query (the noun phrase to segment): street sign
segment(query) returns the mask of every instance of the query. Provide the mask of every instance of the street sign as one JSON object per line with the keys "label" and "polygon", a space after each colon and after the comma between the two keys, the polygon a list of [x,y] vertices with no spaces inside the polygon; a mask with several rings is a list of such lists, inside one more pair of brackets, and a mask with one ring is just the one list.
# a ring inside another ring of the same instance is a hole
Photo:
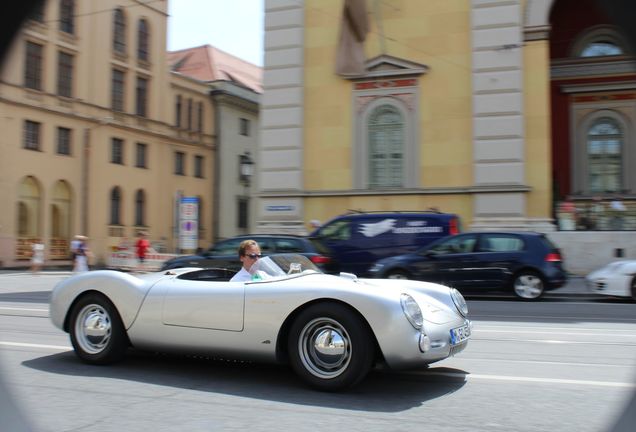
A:
{"label": "street sign", "polygon": [[199,201],[197,197],[181,197],[179,208],[179,247],[183,250],[196,250],[198,246],[198,213],[199,215],[198,209]]}

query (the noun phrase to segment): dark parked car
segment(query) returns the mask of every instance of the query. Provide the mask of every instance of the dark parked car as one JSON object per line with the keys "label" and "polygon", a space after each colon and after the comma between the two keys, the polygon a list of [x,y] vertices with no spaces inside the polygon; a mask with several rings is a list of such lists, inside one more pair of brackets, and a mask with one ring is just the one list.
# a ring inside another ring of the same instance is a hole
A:
{"label": "dark parked car", "polygon": [[297,253],[307,257],[324,272],[334,273],[333,262],[325,248],[307,237],[281,234],[256,234],[238,236],[219,241],[209,249],[197,255],[184,255],[165,261],[159,271],[177,268],[188,267],[223,268],[237,271],[242,267],[238,257],[238,247],[243,240],[250,239],[257,241],[263,255],[267,255],[279,253]]}
{"label": "dark parked car", "polygon": [[370,273],[374,278],[406,278],[441,283],[466,292],[473,290],[511,290],[521,299],[537,299],[547,290],[558,288],[567,282],[567,274],[563,266],[563,259],[559,249],[543,233],[529,232],[470,232],[443,238],[413,253],[395,256],[377,261],[371,268]]}

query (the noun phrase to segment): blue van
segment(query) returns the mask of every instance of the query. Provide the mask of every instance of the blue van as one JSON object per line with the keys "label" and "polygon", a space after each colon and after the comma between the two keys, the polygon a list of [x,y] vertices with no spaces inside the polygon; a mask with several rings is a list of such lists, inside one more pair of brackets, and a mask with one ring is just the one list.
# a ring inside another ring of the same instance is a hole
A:
{"label": "blue van", "polygon": [[374,262],[383,258],[411,252],[437,239],[460,232],[460,221],[458,216],[453,214],[434,212],[360,212],[342,215],[330,220],[310,234],[311,238],[327,248],[331,257],[339,266],[339,271],[350,272],[360,276],[367,276],[369,269]]}

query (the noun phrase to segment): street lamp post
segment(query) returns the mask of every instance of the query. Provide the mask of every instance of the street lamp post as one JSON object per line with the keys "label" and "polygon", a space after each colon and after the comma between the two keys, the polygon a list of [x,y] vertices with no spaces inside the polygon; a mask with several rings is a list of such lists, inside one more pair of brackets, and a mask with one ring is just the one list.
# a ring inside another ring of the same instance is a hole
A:
{"label": "street lamp post", "polygon": [[239,155],[239,181],[244,187],[243,197],[239,199],[239,228],[246,232],[249,231],[249,201],[250,199],[249,188],[251,184],[251,180],[253,175],[254,163],[249,152],[247,151]]}
{"label": "street lamp post", "polygon": [[244,185],[246,189],[249,188],[253,174],[253,169],[254,163],[248,151],[247,151],[239,155],[239,162],[240,182]]}

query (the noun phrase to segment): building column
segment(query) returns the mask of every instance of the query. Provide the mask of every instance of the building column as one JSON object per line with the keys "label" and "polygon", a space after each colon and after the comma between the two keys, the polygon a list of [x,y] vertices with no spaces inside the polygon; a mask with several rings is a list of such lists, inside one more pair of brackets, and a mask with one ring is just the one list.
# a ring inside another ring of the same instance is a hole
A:
{"label": "building column", "polygon": [[304,189],[303,172],[303,81],[304,4],[295,0],[265,0],[265,47],[263,88],[264,92],[261,106],[260,151],[257,183],[258,187],[256,210],[256,232],[285,232],[304,233],[302,193]]}
{"label": "building column", "polygon": [[548,218],[528,218],[528,195],[532,189],[528,176],[526,161],[526,114],[524,110],[523,17],[521,0],[472,0],[471,22],[472,28],[473,124],[474,168],[474,185],[479,191],[474,196],[472,229],[522,229],[553,230]]}

